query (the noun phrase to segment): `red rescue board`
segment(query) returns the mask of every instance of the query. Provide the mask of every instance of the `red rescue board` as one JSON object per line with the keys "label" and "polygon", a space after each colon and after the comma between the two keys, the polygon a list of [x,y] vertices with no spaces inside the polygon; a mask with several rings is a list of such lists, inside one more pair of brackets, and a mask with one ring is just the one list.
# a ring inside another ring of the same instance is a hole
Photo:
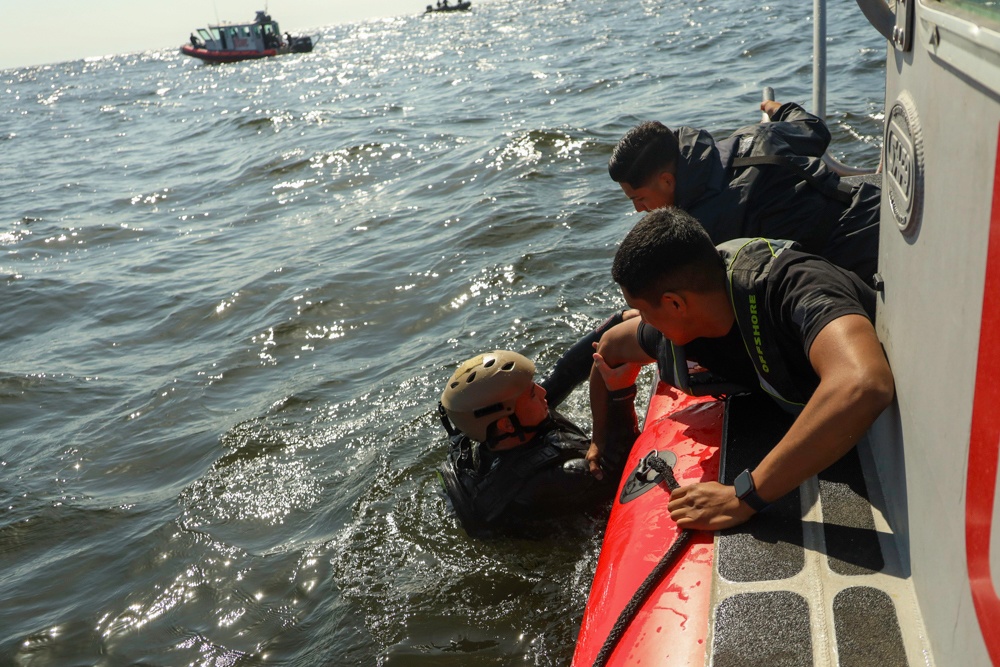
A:
{"label": "red rescue board", "polygon": [[[591,666],[623,610],[680,533],[666,509],[670,493],[663,482],[622,504],[621,494],[638,463],[652,450],[672,452],[677,460],[673,467],[676,480],[682,485],[718,479],[724,403],[709,397],[690,397],[660,381],[649,405],[644,430],[633,446],[609,519],[572,664],[576,667]],[[714,547],[713,532],[696,531],[682,554],[643,605],[608,660],[607,665],[704,665],[711,599]]]}

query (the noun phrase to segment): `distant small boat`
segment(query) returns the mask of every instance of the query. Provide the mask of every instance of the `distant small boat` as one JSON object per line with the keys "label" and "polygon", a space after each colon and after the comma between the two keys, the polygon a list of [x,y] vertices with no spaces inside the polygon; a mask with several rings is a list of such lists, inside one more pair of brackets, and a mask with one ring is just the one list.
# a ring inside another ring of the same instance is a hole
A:
{"label": "distant small boat", "polygon": [[470,9],[471,5],[471,0],[467,0],[456,4],[448,4],[446,0],[441,4],[436,5],[438,6],[427,5],[424,13],[446,12],[457,11],[462,11]]}
{"label": "distant small boat", "polygon": [[201,28],[191,35],[190,43],[181,46],[181,53],[207,62],[224,63],[268,57],[282,54],[309,52],[313,49],[314,41],[311,36],[293,36],[286,32],[283,36],[277,24],[266,11],[257,11],[255,20],[250,23],[228,23]]}

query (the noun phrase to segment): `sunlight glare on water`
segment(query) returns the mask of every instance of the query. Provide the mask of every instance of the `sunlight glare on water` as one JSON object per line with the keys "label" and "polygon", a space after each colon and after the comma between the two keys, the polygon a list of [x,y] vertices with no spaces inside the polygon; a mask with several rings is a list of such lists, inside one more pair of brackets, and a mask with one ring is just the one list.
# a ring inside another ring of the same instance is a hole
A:
{"label": "sunlight glare on water", "polygon": [[[600,519],[579,516],[516,537],[473,541],[456,525],[435,474],[446,447],[435,409],[443,383],[459,361],[485,349],[510,348],[532,356],[544,370],[577,338],[623,304],[608,275],[615,245],[637,218],[605,169],[611,149],[626,129],[644,119],[700,126],[722,135],[758,119],[761,88],[770,84],[780,100],[810,101],[811,7],[655,0],[607,5],[585,0],[479,2],[467,13],[401,17],[327,27],[313,53],[210,67],[167,50],[0,71],[3,198],[0,234],[5,364],[0,369],[0,565],[0,663],[23,665],[132,664],[221,665],[552,665],[569,663],[602,538]],[[884,42],[850,4],[829,7],[829,120],[838,159],[874,168],[881,144]],[[563,406],[568,415],[589,428],[586,396],[579,390]]]}

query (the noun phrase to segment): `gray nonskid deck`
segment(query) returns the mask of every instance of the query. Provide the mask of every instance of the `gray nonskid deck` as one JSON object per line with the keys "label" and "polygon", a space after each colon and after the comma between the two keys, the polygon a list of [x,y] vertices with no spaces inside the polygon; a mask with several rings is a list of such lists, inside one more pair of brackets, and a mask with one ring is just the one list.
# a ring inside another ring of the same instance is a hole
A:
{"label": "gray nonskid deck", "polygon": [[[888,525],[878,507],[884,506],[875,476],[869,473],[872,463],[867,440],[836,464],[742,526],[717,535],[708,663],[716,667],[759,665],[773,667],[812,665],[819,667],[884,667],[933,665],[909,574]],[[721,480],[729,484],[743,468],[753,468],[787,428],[790,421],[765,398],[740,396],[728,399]]]}

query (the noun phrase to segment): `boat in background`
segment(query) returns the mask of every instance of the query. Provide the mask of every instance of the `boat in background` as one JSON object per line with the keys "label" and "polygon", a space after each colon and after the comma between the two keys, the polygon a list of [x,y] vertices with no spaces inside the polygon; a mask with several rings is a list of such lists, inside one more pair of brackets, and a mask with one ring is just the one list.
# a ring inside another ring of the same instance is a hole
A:
{"label": "boat in background", "polygon": [[266,11],[257,11],[254,21],[249,23],[226,23],[198,29],[196,34],[192,33],[189,44],[181,46],[181,53],[210,63],[226,63],[261,58],[290,53],[303,53],[312,51],[316,40],[309,36],[294,36],[288,33],[282,35],[278,23],[272,19]]}
{"label": "boat in background", "polygon": [[439,2],[437,6],[427,5],[424,13],[450,12],[455,11],[463,11],[471,9],[471,0],[466,0],[453,5],[448,4],[447,0],[442,1],[444,2]]}
{"label": "boat in background", "polygon": [[[850,454],[739,528],[694,536],[668,561],[669,544],[681,535],[669,516],[664,478],[642,461],[671,458],[680,484],[714,476],[730,485],[737,471],[753,466],[789,425],[768,401],[755,403],[748,395],[727,397],[724,405],[683,396],[659,382],[613,507],[574,657],[573,666],[612,665],[870,666],[1000,665],[1000,514],[997,491],[1000,478],[1000,92],[1000,9],[993,3],[966,0],[856,1],[862,11],[887,42],[878,295],[876,329],[894,373],[897,398]],[[825,0],[814,0],[813,113],[825,116]]]}

